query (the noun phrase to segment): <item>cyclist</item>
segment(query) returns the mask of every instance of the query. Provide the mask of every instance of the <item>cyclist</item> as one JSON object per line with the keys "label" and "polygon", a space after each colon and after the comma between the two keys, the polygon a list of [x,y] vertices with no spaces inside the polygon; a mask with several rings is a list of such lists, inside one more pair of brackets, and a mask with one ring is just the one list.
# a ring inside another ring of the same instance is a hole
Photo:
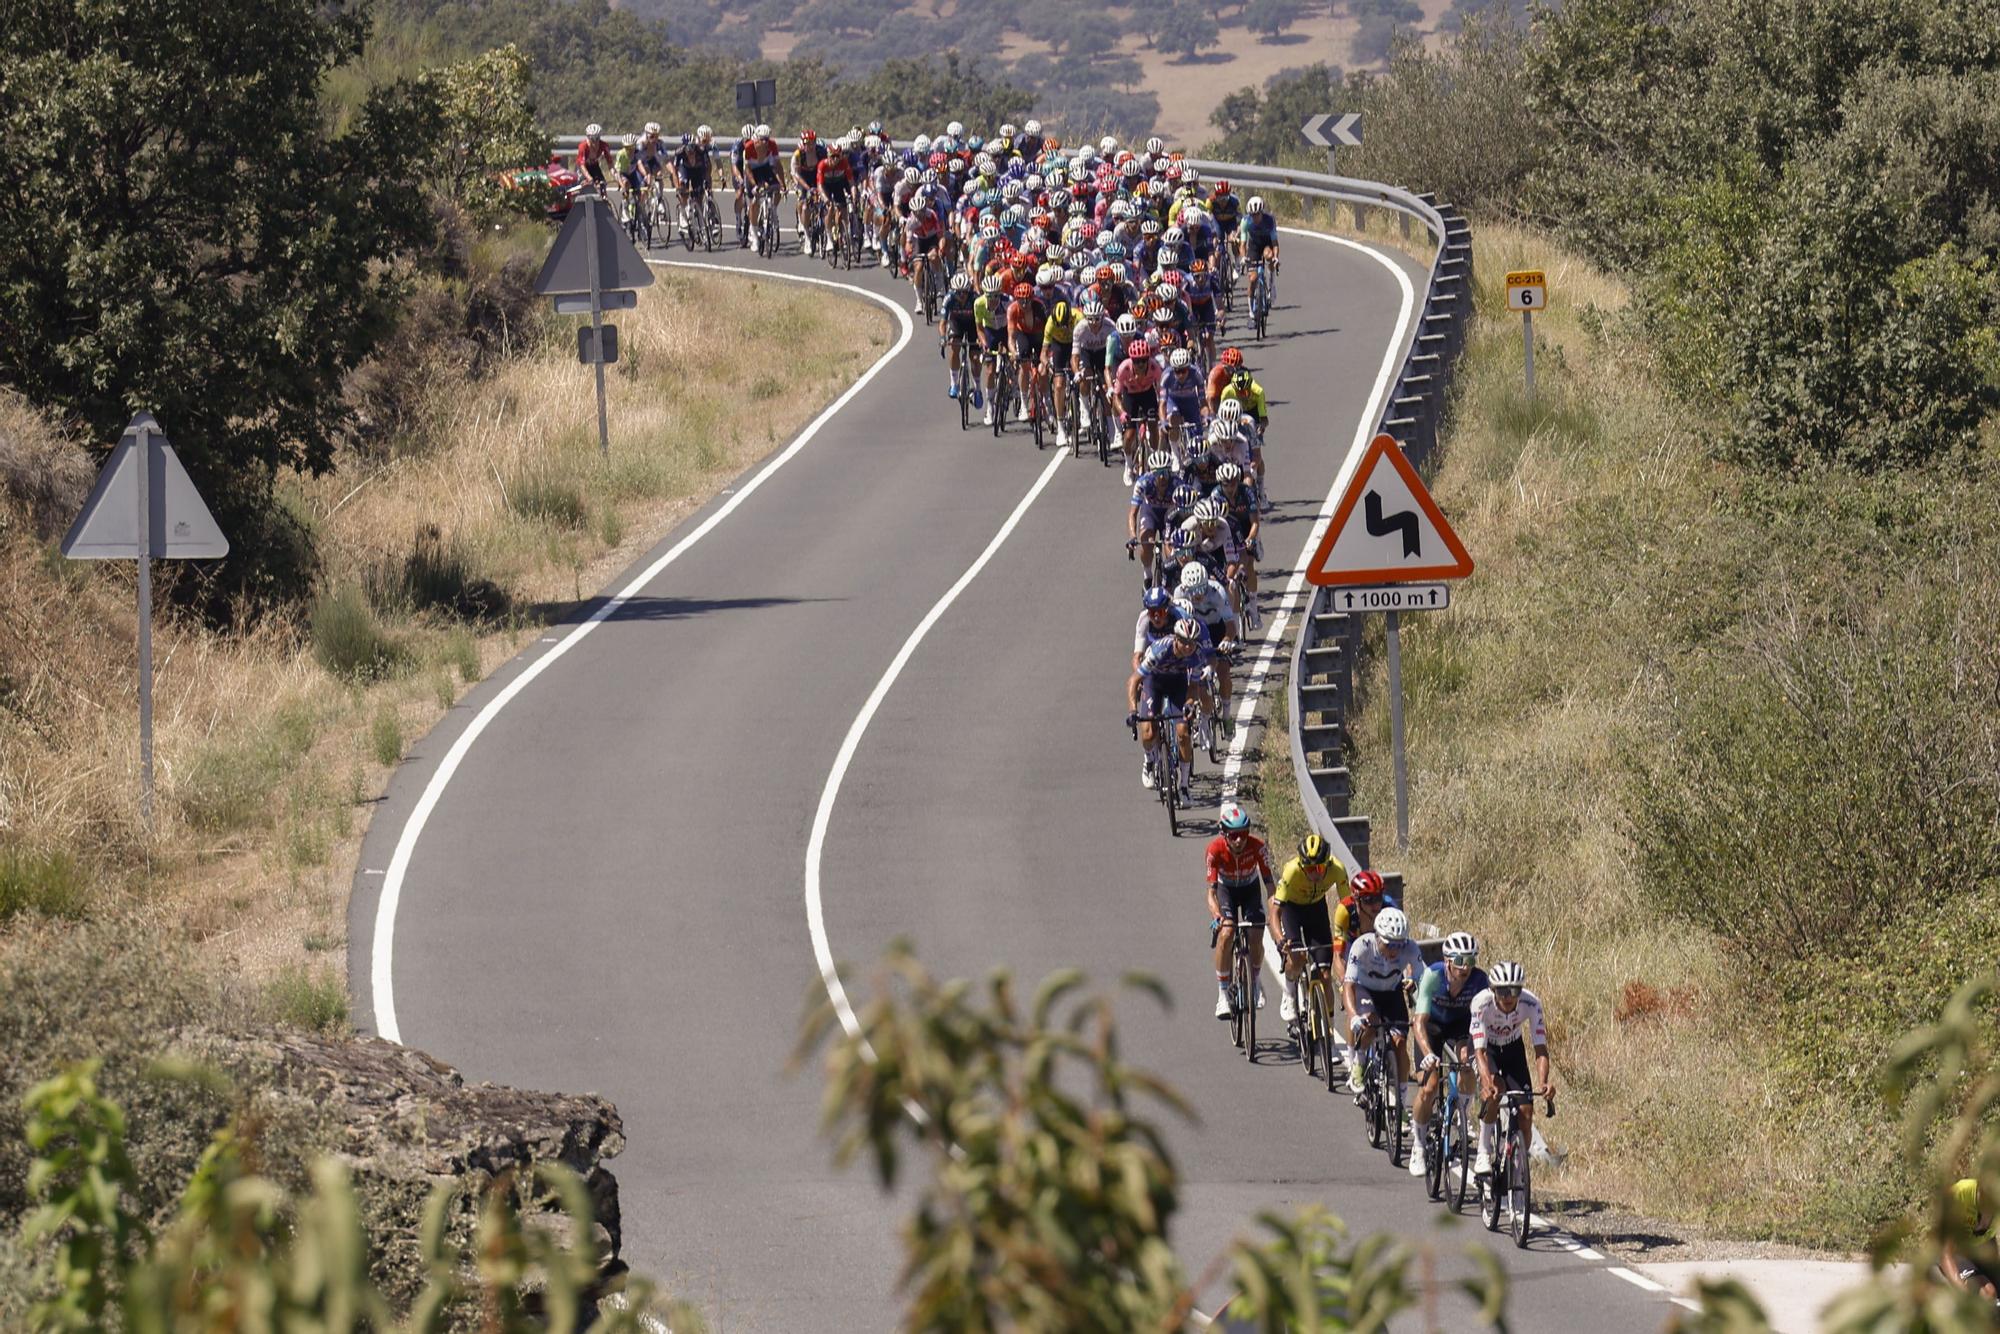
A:
{"label": "cyclist", "polygon": [[644,187],[644,180],[638,157],[638,136],[628,133],[622,137],[613,159],[614,171],[624,187],[628,207],[636,214]]}
{"label": "cyclist", "polygon": [[1181,291],[1188,305],[1197,342],[1204,363],[1214,360],[1218,312],[1216,297],[1217,287],[1208,259],[1196,258]]}
{"label": "cyclist", "polygon": [[[1147,650],[1155,643],[1171,637],[1175,631],[1177,612],[1168,588],[1156,586],[1147,589],[1142,600],[1142,609],[1135,626],[1133,670],[1128,682],[1128,709],[1137,714],[1141,680],[1140,665]],[[1149,787],[1151,754],[1148,750],[1141,780]]]}
{"label": "cyclist", "polygon": [[[1221,832],[1206,848],[1207,899],[1215,931],[1214,967],[1218,986],[1217,1019],[1228,1019],[1233,1011],[1230,984],[1234,916],[1239,908],[1249,933],[1248,948],[1261,969],[1265,895],[1276,887],[1266,844],[1249,832],[1249,815],[1239,803],[1228,800],[1220,809]],[[1235,1003],[1263,1008],[1262,986],[1253,982],[1253,997],[1234,997]]]}
{"label": "cyclist", "polygon": [[1171,429],[1166,432],[1167,442],[1184,464],[1197,450],[1187,442],[1190,431],[1194,440],[1200,440],[1203,427],[1203,383],[1201,375],[1193,366],[1193,358],[1185,346],[1174,348],[1167,356],[1168,369],[1161,378],[1160,394],[1164,404],[1166,423],[1170,428],[1185,425],[1185,430]]}
{"label": "cyclist", "polygon": [[613,149],[604,141],[602,125],[592,123],[586,126],[583,139],[575,151],[575,167],[579,176],[586,176],[595,183],[601,197],[606,180],[607,161],[613,157]]}
{"label": "cyclist", "polygon": [[1043,357],[1043,374],[1050,376],[1056,424],[1055,443],[1059,449],[1070,444],[1067,432],[1069,380],[1075,357],[1073,346],[1077,330],[1083,318],[1077,304],[1059,288],[1051,288],[1048,296],[1052,298],[1044,328]]}
{"label": "cyclist", "polygon": [[[1184,804],[1189,798],[1187,776],[1193,760],[1186,705],[1191,689],[1205,705],[1206,701],[1197,677],[1212,655],[1203,641],[1204,633],[1198,621],[1183,619],[1176,622],[1173,637],[1155,642],[1141,656],[1139,668],[1142,679],[1140,742],[1148,761],[1158,740],[1155,719],[1165,721],[1170,706],[1175,713],[1175,739],[1181,759],[1181,785],[1178,797]],[[1150,762],[1142,764],[1142,782],[1149,788],[1155,781]]]}
{"label": "cyclist", "polygon": [[[1245,215],[1239,227],[1239,233],[1246,262],[1253,265],[1268,260],[1273,273],[1277,268],[1280,250],[1275,216],[1267,209],[1262,196],[1250,196],[1245,207]],[[1253,276],[1251,296],[1255,300],[1262,273]]]}
{"label": "cyclist", "polygon": [[769,124],[758,124],[742,145],[744,166],[748,174],[751,191],[749,222],[752,230],[762,226],[763,195],[768,190],[774,199],[783,197],[783,185],[779,175],[779,148],[772,137]]}
{"label": "cyclist", "polygon": [[1241,216],[1240,199],[1232,192],[1230,184],[1226,179],[1218,180],[1207,204],[1208,211],[1221,234],[1226,238],[1229,253],[1232,257],[1240,256],[1240,239],[1238,232]]}
{"label": "cyclist", "polygon": [[1025,423],[1039,409],[1035,398],[1048,310],[1032,283],[1022,281],[1014,286],[1006,317],[1010,346],[1014,357],[1019,393],[1017,420]]}
{"label": "cyclist", "polygon": [[1215,471],[1216,485],[1209,499],[1222,508],[1225,519],[1236,539],[1240,557],[1232,567],[1231,576],[1240,571],[1244,580],[1243,600],[1246,617],[1254,629],[1260,620],[1256,613],[1257,581],[1256,559],[1260,552],[1260,518],[1253,488],[1243,484],[1243,470],[1236,461],[1221,462]]}
{"label": "cyclist", "polygon": [[824,224],[829,248],[834,248],[847,234],[847,212],[851,208],[850,195],[855,177],[846,139],[835,144],[832,152],[821,150],[823,155],[817,165],[814,186],[825,207]]}
{"label": "cyclist", "polygon": [[998,352],[1002,350],[1007,327],[1007,301],[1003,289],[1003,279],[999,273],[987,273],[981,281],[981,294],[975,301],[974,322],[979,333],[982,364],[981,376],[987,396],[983,423],[990,427],[993,423],[993,400]]}
{"label": "cyclist", "polygon": [[712,129],[703,124],[694,136],[683,134],[672,164],[679,202],[689,210],[687,215],[698,229],[706,229],[712,174]]}
{"label": "cyclist", "polygon": [[1300,962],[1293,949],[1306,947],[1314,971],[1324,972],[1331,967],[1333,938],[1328,903],[1329,894],[1337,898],[1347,885],[1346,867],[1333,856],[1328,841],[1315,832],[1301,838],[1296,856],[1284,865],[1272,896],[1271,915],[1274,919],[1288,984],[1281,995],[1280,1018],[1289,1025],[1299,1018],[1292,1000],[1293,985],[1298,977]]}
{"label": "cyclist", "polygon": [[964,271],[952,274],[949,290],[941,307],[939,323],[941,340],[944,344],[948,366],[948,395],[955,400],[963,391],[971,394],[974,408],[981,406],[980,391],[969,361],[978,338],[975,311],[977,300],[970,277]]}
{"label": "cyclist", "polygon": [[636,159],[642,182],[649,188],[656,182],[667,178],[668,148],[658,122],[648,122],[637,146]]}
{"label": "cyclist", "polygon": [[752,185],[745,163],[745,149],[755,135],[755,125],[746,124],[741,127],[740,135],[731,146],[731,180],[733,187],[733,209],[740,248],[748,248],[750,241],[749,207]]}
{"label": "cyclist", "polygon": [[1336,953],[1344,957],[1347,948],[1356,938],[1373,930],[1378,915],[1383,909],[1399,906],[1395,899],[1386,895],[1384,882],[1380,874],[1370,868],[1353,873],[1349,894],[1341,900],[1335,914]]}
{"label": "cyclist", "polygon": [[1174,587],[1174,599],[1179,614],[1200,621],[1217,651],[1213,667],[1220,699],[1218,717],[1226,721],[1231,715],[1232,689],[1228,651],[1235,647],[1239,634],[1239,619],[1226,593],[1209,579],[1205,567],[1197,560],[1189,560],[1180,566]]}
{"label": "cyclist", "polygon": [[1119,364],[1114,377],[1121,424],[1121,438],[1137,433],[1126,449],[1127,457],[1158,443],[1159,393],[1160,369],[1152,357],[1152,349],[1145,337],[1134,337],[1126,347],[1126,359]]}
{"label": "cyclist", "polygon": [[1149,578],[1156,550],[1165,526],[1165,518],[1172,501],[1174,478],[1171,455],[1163,451],[1156,451],[1145,459],[1146,470],[1135,478],[1128,513],[1128,539],[1137,542],[1136,548],[1128,548],[1128,553],[1134,553]]}
{"label": "cyclist", "polygon": [[1463,1048],[1470,1040],[1471,1007],[1474,999],[1490,985],[1486,973],[1477,966],[1478,941],[1468,932],[1456,932],[1445,938],[1442,960],[1424,970],[1413,1009],[1418,1023],[1414,1031],[1420,1053],[1419,1086],[1412,1110],[1415,1147],[1410,1160],[1411,1175],[1422,1176],[1426,1169],[1423,1146],[1430,1116],[1442,1085],[1443,1065],[1452,1044]]}
{"label": "cyclist", "polygon": [[[1080,298],[1080,317],[1072,332],[1073,360],[1080,392],[1092,392],[1107,399],[1111,392],[1107,367],[1107,352],[1115,327],[1103,304],[1093,296],[1086,294]],[[1094,391],[1084,390],[1086,379],[1095,386]],[[1091,400],[1086,396],[1086,407]]]}
{"label": "cyclist", "polygon": [[1227,388],[1234,373],[1243,367],[1244,361],[1240,348],[1226,347],[1221,353],[1216,363],[1209,372],[1207,394],[1209,411],[1213,414],[1219,407],[1223,392]]}
{"label": "cyclist", "polygon": [[1207,567],[1211,578],[1226,582],[1244,557],[1233,530],[1225,521],[1222,507],[1211,498],[1199,502],[1190,518],[1183,523],[1181,530],[1190,535],[1190,555]]}
{"label": "cyclist", "polygon": [[1990,1300],[2000,1300],[2000,1265],[1996,1265],[1993,1252],[2000,1239],[2000,1223],[1976,1177],[1960,1179],[1950,1187],[1946,1205],[1952,1230],[1945,1240],[1939,1267],[1945,1278],[1955,1287],[1979,1293]]}
{"label": "cyclist", "polygon": [[[1546,1026],[1540,1000],[1524,987],[1524,970],[1518,962],[1502,961],[1491,968],[1488,988],[1477,995],[1471,1005],[1470,1032],[1479,1073],[1482,1108],[1475,1174],[1486,1174],[1492,1171],[1491,1152],[1501,1092],[1531,1089],[1525,1046],[1533,1044],[1535,1055],[1535,1075],[1552,1115],[1556,1090],[1548,1053]],[[1531,1143],[1533,1106],[1527,1103],[1518,1110],[1521,1130]]]}
{"label": "cyclist", "polygon": [[1253,427],[1249,437],[1251,461],[1260,493],[1265,489],[1265,472],[1262,446],[1268,425],[1268,405],[1264,389],[1247,368],[1239,366],[1233,369],[1219,397],[1218,412],[1222,406],[1233,401],[1238,404],[1240,413]]}
{"label": "cyclist", "polygon": [[[1354,1051],[1366,1051],[1378,1027],[1387,1027],[1397,1063],[1396,1076],[1400,1095],[1407,1100],[1407,1084],[1411,1073],[1407,1039],[1409,1024],[1408,989],[1416,984],[1425,967],[1420,948],[1410,938],[1407,918],[1399,908],[1384,908],[1375,919],[1375,930],[1359,937],[1347,953],[1344,995]],[[1361,1092],[1363,1076],[1359,1060],[1350,1065],[1348,1085],[1351,1092]]]}
{"label": "cyclist", "polygon": [[798,194],[795,216],[802,239],[803,253],[809,256],[816,253],[822,230],[816,219],[809,227],[808,220],[809,205],[819,201],[818,180],[819,167],[828,155],[825,146],[820,143],[815,130],[805,127],[791,158],[792,183]]}

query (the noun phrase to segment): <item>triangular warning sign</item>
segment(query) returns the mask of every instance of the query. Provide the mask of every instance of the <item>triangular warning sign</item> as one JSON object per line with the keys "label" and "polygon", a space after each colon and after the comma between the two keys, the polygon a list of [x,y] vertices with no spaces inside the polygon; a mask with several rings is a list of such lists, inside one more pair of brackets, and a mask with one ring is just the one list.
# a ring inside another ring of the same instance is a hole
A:
{"label": "triangular warning sign", "polygon": [[1323,538],[1306,569],[1307,581],[1319,586],[1390,583],[1464,577],[1473,571],[1473,562],[1393,437],[1382,433],[1371,442],[1331,518]]}
{"label": "triangular warning sign", "polygon": [[108,460],[62,544],[62,554],[71,559],[135,559],[140,555],[139,474],[141,457],[148,458],[146,543],[151,557],[159,559],[210,558],[228,555],[229,545],[179,459],[149,412],[137,413]]}
{"label": "triangular warning sign", "polygon": [[600,292],[648,287],[654,280],[654,273],[613,217],[611,209],[592,193],[577,196],[534,284],[537,294],[588,292],[591,288],[588,230],[595,229]]}

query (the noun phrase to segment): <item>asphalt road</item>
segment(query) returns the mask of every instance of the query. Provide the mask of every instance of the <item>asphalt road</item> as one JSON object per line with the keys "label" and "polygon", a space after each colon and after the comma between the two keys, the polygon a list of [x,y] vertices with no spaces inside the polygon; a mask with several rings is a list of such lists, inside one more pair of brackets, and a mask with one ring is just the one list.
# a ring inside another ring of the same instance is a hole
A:
{"label": "asphalt road", "polygon": [[[755,468],[611,584],[620,590],[729,504],[736,507],[582,638],[559,626],[467,695],[401,766],[368,833],[349,918],[357,1022],[451,1061],[472,1079],[606,1094],[622,1110],[630,1146],[617,1160],[628,1260],[707,1308],[719,1330],[879,1330],[894,1326],[904,1200],[885,1198],[862,1171],[836,1172],[818,1128],[819,1078],[785,1072],[806,998],[820,985],[801,871],[836,760],[850,758],[825,821],[818,887],[831,957],[864,967],[898,934],[939,974],[979,976],[1002,964],[1026,980],[1074,963],[1107,980],[1130,968],[1157,973],[1174,993],[1170,1015],[1135,1002],[1123,1011],[1129,1056],[1170,1076],[1201,1116],[1170,1134],[1187,1186],[1173,1241],[1198,1272],[1262,1209],[1324,1203],[1355,1226],[1433,1235],[1447,1276],[1475,1228],[1441,1231],[1418,1182],[1368,1149],[1351,1102],[1317,1090],[1275,1046],[1265,1064],[1248,1068],[1213,1017],[1197,835],[1169,838],[1162,810],[1139,785],[1122,702],[1139,582],[1122,549],[1125,498],[1115,469],[1037,455],[1027,434],[959,433],[934,341],[918,320],[913,337],[793,456],[742,499]],[[1421,298],[1421,270],[1322,239],[1291,237],[1270,342],[1245,351],[1273,398],[1266,590],[1274,605],[1399,339],[1409,334],[1398,267]],[[1513,1277],[1516,1328],[1589,1331],[1658,1329],[1671,1307],[1549,1241],[1496,1248]],[[909,654],[857,743],[842,747],[900,649],[1039,485],[1017,524]],[[385,870],[399,872],[389,959],[375,940]],[[841,279],[903,299],[908,291],[872,270]],[[1471,1307],[1440,1293],[1442,1327],[1468,1327]],[[370,977],[386,962],[393,975],[393,1022]],[[1213,805],[1219,777],[1203,762],[1195,798]],[[787,257],[776,268],[824,278],[826,266]]]}

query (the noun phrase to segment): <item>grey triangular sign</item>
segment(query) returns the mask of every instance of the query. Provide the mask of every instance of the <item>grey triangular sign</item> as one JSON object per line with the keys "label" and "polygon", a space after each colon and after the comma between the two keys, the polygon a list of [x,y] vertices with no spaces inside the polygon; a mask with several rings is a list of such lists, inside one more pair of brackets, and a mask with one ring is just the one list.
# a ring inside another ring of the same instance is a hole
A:
{"label": "grey triangular sign", "polygon": [[653,272],[612,215],[610,208],[593,194],[578,195],[534,284],[537,294],[588,292],[591,288],[586,227],[596,227],[599,286],[600,291],[641,288],[653,284]]}
{"label": "grey triangular sign", "polygon": [[151,465],[148,484],[150,556],[162,559],[211,558],[228,555],[229,545],[179,459],[149,412],[137,413],[105,465],[61,546],[62,555],[72,559],[136,559],[140,553],[137,485],[141,441],[152,436]]}

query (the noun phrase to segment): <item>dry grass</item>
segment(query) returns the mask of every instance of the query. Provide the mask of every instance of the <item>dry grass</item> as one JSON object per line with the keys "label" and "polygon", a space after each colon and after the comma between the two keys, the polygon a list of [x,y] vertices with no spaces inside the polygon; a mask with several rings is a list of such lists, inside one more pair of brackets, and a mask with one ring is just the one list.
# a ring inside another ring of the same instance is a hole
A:
{"label": "dry grass", "polygon": [[[311,519],[325,563],[325,588],[348,600],[386,647],[377,671],[333,675],[303,621],[227,636],[163,615],[156,630],[156,746],[161,828],[149,846],[138,825],[133,568],[118,562],[78,567],[55,557],[8,478],[18,474],[90,478],[81,449],[8,398],[0,404],[0,572],[0,849],[72,855],[96,880],[87,912],[133,918],[165,937],[197,943],[212,964],[264,989],[274,1014],[331,1015],[326,997],[344,975],[345,906],[365,810],[406,740],[421,736],[455,698],[570,600],[587,595],[722,484],[788,436],[887,344],[880,312],[767,281],[665,272],[621,323],[623,361],[610,375],[611,457],[598,457],[592,377],[575,363],[569,323],[486,380],[452,387],[433,408],[423,447],[390,452],[387,464],[349,459],[329,478],[297,482],[286,499]],[[498,596],[505,611],[470,622],[405,595],[473,581]],[[529,479],[573,499],[578,521],[525,510],[517,498]],[[15,467],[30,445],[59,466]],[[21,938],[0,923],[0,955]],[[395,583],[407,571],[416,552],[423,577]]]}

